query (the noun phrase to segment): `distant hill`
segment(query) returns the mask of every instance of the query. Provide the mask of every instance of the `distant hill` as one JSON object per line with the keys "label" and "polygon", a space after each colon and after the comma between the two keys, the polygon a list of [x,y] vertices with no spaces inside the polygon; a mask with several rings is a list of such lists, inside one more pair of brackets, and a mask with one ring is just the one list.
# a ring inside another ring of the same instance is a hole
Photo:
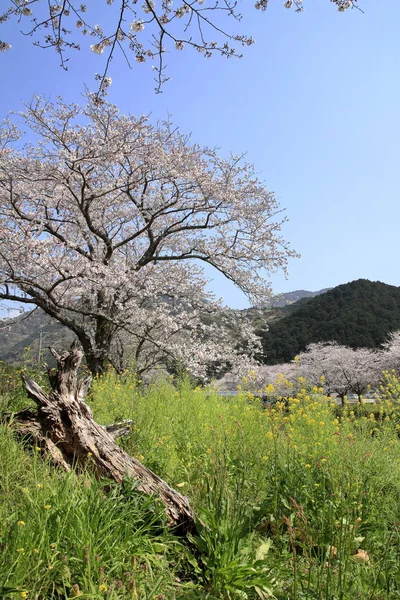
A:
{"label": "distant hill", "polygon": [[287,305],[298,301],[301,299],[306,299],[315,297],[324,293],[332,288],[326,288],[315,292],[304,290],[298,290],[291,292],[284,293],[277,295],[271,300],[270,304],[271,308],[282,307]]}
{"label": "distant hill", "polygon": [[308,300],[303,299],[282,309],[281,317],[269,323],[268,332],[259,328],[267,365],[290,361],[309,344],[314,342],[334,340],[354,348],[359,347],[377,348],[384,342],[390,332],[400,328],[400,288],[382,283],[361,279],[330,289],[324,293]]}
{"label": "distant hill", "polygon": [[[71,343],[75,336],[71,331],[47,315],[41,309],[36,309],[29,316],[23,315],[15,319],[6,319],[0,320],[0,359],[8,363],[15,365],[19,365],[27,361],[31,363],[46,362],[52,362],[51,356],[47,349],[51,345],[58,350],[65,350]],[[39,349],[41,351],[39,361]]]}

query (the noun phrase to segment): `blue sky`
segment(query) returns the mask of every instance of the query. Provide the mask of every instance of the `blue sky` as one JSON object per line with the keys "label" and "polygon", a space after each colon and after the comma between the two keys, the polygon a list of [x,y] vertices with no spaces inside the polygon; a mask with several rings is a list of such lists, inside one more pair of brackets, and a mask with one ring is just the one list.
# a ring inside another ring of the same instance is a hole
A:
{"label": "blue sky", "polygon": [[[171,80],[158,95],[154,93],[153,73],[149,65],[134,65],[130,71],[121,58],[114,59],[110,74],[113,80],[109,97],[123,112],[150,115],[153,122],[171,115],[174,122],[200,144],[219,147],[222,154],[247,152],[247,160],[254,163],[268,188],[275,193],[289,220],[282,230],[284,236],[302,257],[289,262],[289,279],[278,274],[271,277],[275,293],[300,289],[316,290],[361,278],[380,281],[399,286],[400,222],[399,184],[400,104],[400,2],[396,0],[361,0],[365,13],[354,10],[340,14],[329,0],[304,0],[305,10],[301,15],[285,9],[281,0],[270,0],[268,11],[261,13],[248,4],[243,4],[243,20],[238,29],[254,36],[257,44],[245,50],[243,59],[205,58],[193,51],[171,52],[167,58]],[[94,72],[102,70],[102,58],[89,51],[90,39],[80,53],[72,53],[68,73],[58,68],[58,58],[54,52],[32,47],[30,38],[19,36],[17,23],[0,26],[0,37],[14,45],[11,51],[0,54],[0,115],[22,108],[22,102],[37,92],[52,97],[60,94],[67,101],[80,101],[84,82],[92,86]],[[246,297],[220,277],[216,277],[210,287],[232,307],[247,307]]]}

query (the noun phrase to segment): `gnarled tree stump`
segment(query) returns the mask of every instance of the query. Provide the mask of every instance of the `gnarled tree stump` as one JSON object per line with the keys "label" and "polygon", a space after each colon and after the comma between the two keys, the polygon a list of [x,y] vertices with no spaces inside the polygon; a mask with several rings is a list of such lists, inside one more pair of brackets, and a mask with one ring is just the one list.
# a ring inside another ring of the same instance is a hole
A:
{"label": "gnarled tree stump", "polygon": [[107,428],[96,423],[89,407],[85,402],[85,397],[91,382],[90,377],[78,381],[77,371],[82,358],[82,353],[74,342],[69,351],[60,355],[51,348],[52,355],[57,359],[57,372],[48,371],[52,390],[48,395],[37,383],[28,378],[24,378],[24,383],[28,396],[35,401],[38,406],[37,414],[26,409],[14,415],[13,425],[19,434],[33,438],[36,444],[49,454],[56,465],[68,471],[73,467],[87,466],[89,460],[98,476],[107,476],[120,483],[127,477],[138,481],[137,490],[149,495],[155,495],[164,503],[169,522],[181,535],[195,529],[194,516],[187,499],[116,444],[115,438],[126,433],[127,427],[126,422]]}

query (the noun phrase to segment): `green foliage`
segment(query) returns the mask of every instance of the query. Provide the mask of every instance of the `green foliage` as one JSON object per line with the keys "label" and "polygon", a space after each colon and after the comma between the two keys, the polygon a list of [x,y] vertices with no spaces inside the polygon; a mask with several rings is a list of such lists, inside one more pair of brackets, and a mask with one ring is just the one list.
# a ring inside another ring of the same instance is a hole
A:
{"label": "green foliage", "polygon": [[18,368],[12,366],[0,360],[0,413],[10,411],[15,412],[30,405],[34,406],[34,403],[27,400],[26,393],[22,381],[22,375],[33,378],[46,389],[48,386],[48,379],[42,371],[35,364],[34,368],[29,360],[29,352],[27,348],[25,353],[28,357],[24,364]]}
{"label": "green foliage", "polygon": [[260,331],[266,364],[276,364],[290,361],[309,344],[321,341],[333,341],[355,348],[361,347],[376,348],[384,342],[390,332],[400,329],[400,288],[381,283],[361,279],[344,285],[340,285],[314,298],[293,304],[287,315],[277,321],[271,323],[268,331]]}
{"label": "green foliage", "polygon": [[389,396],[400,385],[393,374],[388,375],[387,399],[376,405],[338,408],[316,388],[310,390],[302,379],[298,395],[265,410],[248,392],[233,398],[222,398],[211,388],[193,388],[188,380],[162,380],[145,391],[129,372],[119,377],[111,373],[95,381],[90,401],[96,419],[105,424],[124,417],[135,421],[130,435],[123,439],[124,448],[190,498],[199,521],[197,533],[190,538],[188,547],[167,531],[163,509],[154,499],[138,494],[132,481],[118,486],[107,481],[97,482],[88,471],[81,475],[58,473],[43,460],[38,451],[25,449],[14,440],[8,426],[0,428],[0,581],[2,597],[12,600],[23,598],[42,600],[75,598],[124,600],[141,599],[157,600],[190,599],[196,600],[276,598],[280,600],[396,600],[400,595],[400,444],[399,439],[400,405]]}
{"label": "green foliage", "polygon": [[22,598],[25,590],[28,598],[74,598],[82,594],[82,598],[101,598],[106,597],[116,599],[129,597],[152,598],[163,589],[173,588],[173,569],[169,569],[169,562],[178,566],[184,553],[177,541],[166,531],[164,514],[161,507],[153,499],[136,493],[134,486],[128,482],[122,487],[106,482],[96,482],[89,473],[80,477],[70,474],[59,475],[44,463],[37,454],[22,453],[8,431],[3,427],[0,433],[1,470],[0,555],[0,570],[3,586],[18,589]]}

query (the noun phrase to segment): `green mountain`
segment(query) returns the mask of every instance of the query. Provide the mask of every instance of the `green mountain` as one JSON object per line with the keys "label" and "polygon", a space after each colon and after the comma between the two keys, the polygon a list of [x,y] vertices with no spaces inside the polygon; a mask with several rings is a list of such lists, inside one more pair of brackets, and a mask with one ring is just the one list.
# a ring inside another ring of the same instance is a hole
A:
{"label": "green mountain", "polygon": [[305,349],[309,343],[333,340],[353,348],[360,347],[377,348],[384,342],[390,332],[400,329],[400,288],[382,283],[362,279],[338,286],[322,294],[310,299],[303,299],[282,309],[282,318],[271,322],[267,331],[260,329],[259,333],[262,338],[266,364],[275,364],[292,360],[294,356]]}

